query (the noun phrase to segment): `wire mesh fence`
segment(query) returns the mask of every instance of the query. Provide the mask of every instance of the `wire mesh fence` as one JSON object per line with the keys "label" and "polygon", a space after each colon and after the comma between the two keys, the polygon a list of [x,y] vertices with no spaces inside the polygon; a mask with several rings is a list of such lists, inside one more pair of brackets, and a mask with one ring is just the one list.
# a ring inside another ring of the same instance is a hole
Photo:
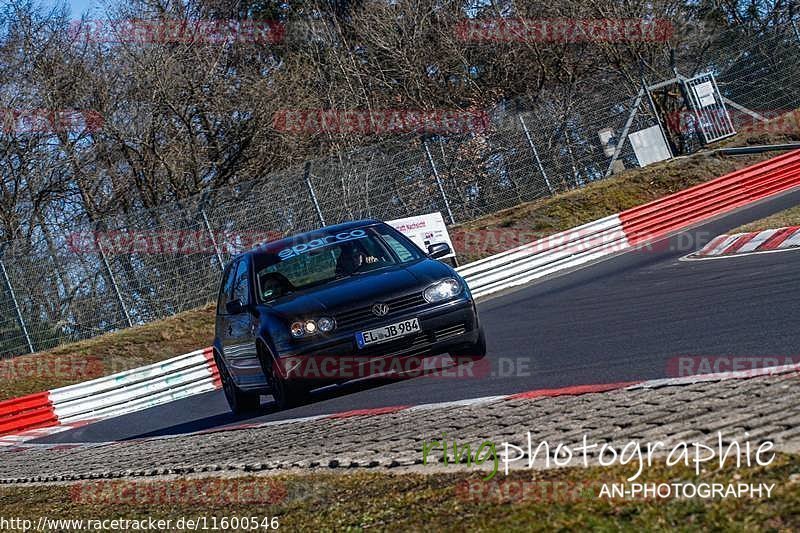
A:
{"label": "wire mesh fence", "polygon": [[[656,125],[656,117],[643,99],[637,97],[640,87],[615,83],[588,89],[580,99],[547,94],[525,109],[498,108],[492,111],[488,130],[450,135],[405,135],[382,139],[379,143],[274,173],[258,179],[154,209],[122,214],[95,222],[65,217],[63,223],[43,225],[32,237],[4,243],[0,249],[0,357],[49,349],[60,344],[150,322],[213,301],[222,267],[233,255],[264,241],[347,220],[369,218],[388,220],[440,210],[449,224],[462,223],[515,205],[583,186],[609,174],[613,158],[598,139],[598,131],[611,128],[618,136],[628,122],[632,132]],[[790,26],[752,37],[722,37],[702,66],[679,61],[675,67],[684,73],[713,72],[724,96],[752,110],[800,108],[800,40]],[[629,141],[615,152],[623,167],[639,166]]]}

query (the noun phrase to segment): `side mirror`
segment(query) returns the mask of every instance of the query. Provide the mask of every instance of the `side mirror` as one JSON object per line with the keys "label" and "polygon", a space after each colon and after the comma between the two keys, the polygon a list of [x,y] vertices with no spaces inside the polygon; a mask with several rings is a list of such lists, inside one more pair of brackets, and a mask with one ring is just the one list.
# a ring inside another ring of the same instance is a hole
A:
{"label": "side mirror", "polygon": [[436,243],[428,246],[428,253],[430,257],[436,259],[449,255],[452,251],[450,247],[447,243]]}
{"label": "side mirror", "polygon": [[227,314],[232,315],[236,315],[244,313],[246,309],[239,298],[226,302],[226,310]]}

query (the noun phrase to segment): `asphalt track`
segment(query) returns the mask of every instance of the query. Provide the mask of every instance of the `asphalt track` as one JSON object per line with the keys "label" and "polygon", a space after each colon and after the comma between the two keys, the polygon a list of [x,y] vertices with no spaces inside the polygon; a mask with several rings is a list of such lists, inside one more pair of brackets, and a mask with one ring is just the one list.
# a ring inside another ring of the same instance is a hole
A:
{"label": "asphalt track", "polygon": [[221,391],[197,396],[47,437],[34,442],[96,442],[177,434],[241,424],[302,417],[360,409],[440,402],[583,384],[631,381],[670,377],[669,360],[679,356],[800,356],[800,251],[735,257],[726,260],[685,262],[679,258],[702,247],[715,236],[740,225],[800,203],[800,189],[771,200],[743,209],[665,239],[648,249],[626,253],[598,263],[479,303],[479,314],[487,333],[491,372],[478,372],[475,378],[419,377],[411,379],[350,384],[316,394],[313,404],[275,413],[267,401],[264,412],[248,419],[231,415]]}

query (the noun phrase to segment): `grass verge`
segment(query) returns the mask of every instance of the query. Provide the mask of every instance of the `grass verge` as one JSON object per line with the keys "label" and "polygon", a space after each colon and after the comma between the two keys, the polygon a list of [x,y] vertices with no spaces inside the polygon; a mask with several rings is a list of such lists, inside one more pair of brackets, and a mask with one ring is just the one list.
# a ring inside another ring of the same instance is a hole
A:
{"label": "grass verge", "polygon": [[[491,214],[452,229],[458,231],[479,233],[484,230],[503,230],[494,233],[491,238],[457,239],[457,251],[462,264],[589,222],[662,197],[775,156],[775,153],[729,157],[700,153],[631,170],[552,197],[523,204]],[[102,374],[117,372],[154,362],[210,345],[213,338],[213,304],[157,322],[62,346],[47,352],[18,358],[13,362],[0,362],[0,400],[37,392],[84,381]],[[743,132],[725,141],[724,146],[739,146],[782,143],[800,140],[800,127],[794,121],[789,129],[783,122],[781,133]],[[88,372],[81,372],[82,364],[88,358],[92,358],[92,365],[87,366]]]}
{"label": "grass verge", "polygon": [[767,217],[739,227],[728,233],[752,232],[791,226],[800,226],[800,206],[795,206]]}
{"label": "grass verge", "polygon": [[[205,517],[209,524],[214,517],[276,517],[282,531],[354,531],[377,530],[431,531],[569,531],[576,530],[629,531],[800,531],[800,456],[779,454],[769,466],[736,469],[731,461],[724,469],[695,475],[692,468],[657,466],[647,468],[636,482],[669,483],[775,484],[770,496],[714,499],[688,498],[645,499],[612,498],[602,494],[603,483],[622,483],[637,470],[629,466],[557,469],[541,471],[516,471],[506,477],[501,473],[488,483],[475,473],[429,474],[394,474],[367,472],[344,474],[315,473],[227,479],[213,489],[207,480],[194,480],[198,485],[186,485],[190,481],[86,481],[84,485],[0,488],[0,516],[38,520],[42,515],[51,519],[171,519],[173,526],[180,517]],[[276,503],[253,503],[254,483],[270,486],[270,497],[260,501],[275,502],[275,487],[281,487],[282,494]],[[204,492],[196,490],[201,486],[211,490]],[[185,490],[175,490],[181,482]],[[75,496],[90,494],[104,497]]]}

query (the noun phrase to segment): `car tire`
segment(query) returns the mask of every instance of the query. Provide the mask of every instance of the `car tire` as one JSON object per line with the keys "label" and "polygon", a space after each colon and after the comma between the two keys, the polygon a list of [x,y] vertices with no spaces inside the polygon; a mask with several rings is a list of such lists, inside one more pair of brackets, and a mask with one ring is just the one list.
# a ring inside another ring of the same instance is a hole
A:
{"label": "car tire", "polygon": [[278,410],[282,410],[301,405],[310,402],[310,387],[303,383],[290,380],[283,377],[277,369],[274,359],[268,349],[260,348],[266,352],[262,356],[264,359],[263,365],[268,383],[276,406]]}
{"label": "car tire", "polygon": [[476,342],[454,351],[449,354],[459,363],[464,363],[476,361],[479,361],[485,358],[487,350],[485,334],[483,328],[479,328],[479,336]]}
{"label": "car tire", "polygon": [[232,412],[237,415],[253,413],[259,411],[261,406],[260,398],[260,394],[243,391],[235,384],[222,358],[214,351],[214,358],[217,365],[224,394]]}

